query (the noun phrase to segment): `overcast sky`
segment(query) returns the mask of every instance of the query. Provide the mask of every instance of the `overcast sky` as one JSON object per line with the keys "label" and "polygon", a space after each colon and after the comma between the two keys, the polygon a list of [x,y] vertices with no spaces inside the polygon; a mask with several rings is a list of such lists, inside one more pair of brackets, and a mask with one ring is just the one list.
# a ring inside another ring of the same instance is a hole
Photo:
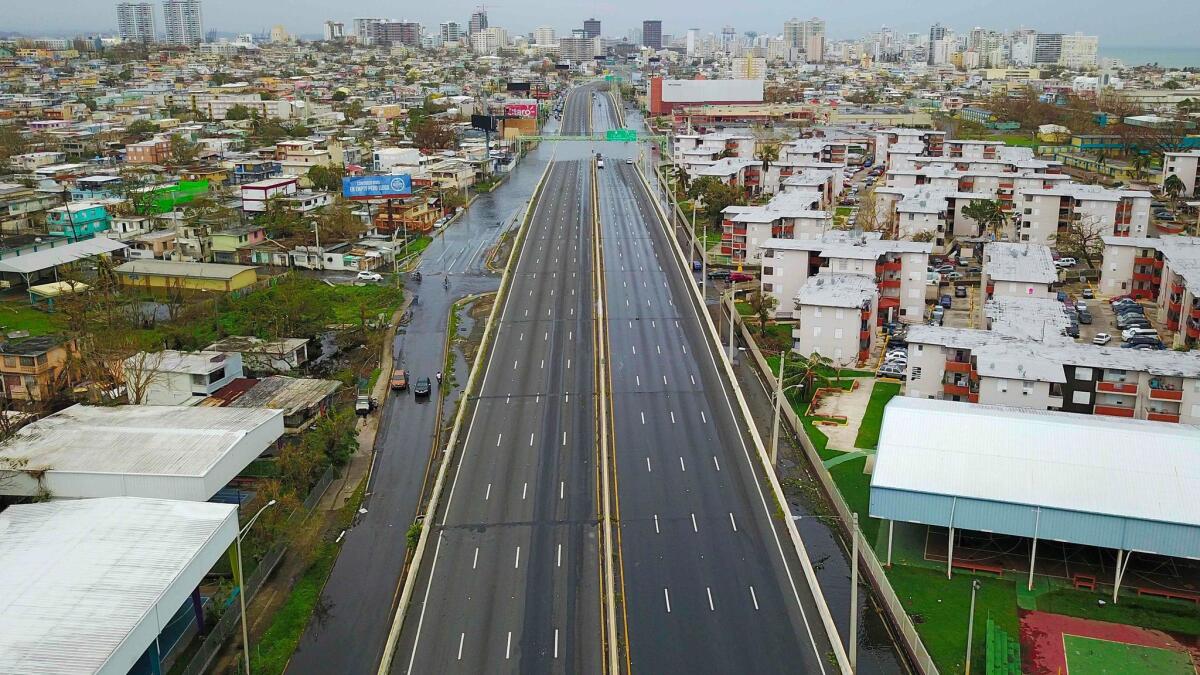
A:
{"label": "overcast sky", "polygon": [[[665,33],[679,34],[692,26],[713,33],[729,23],[738,31],[782,32],[782,21],[794,15],[823,17],[830,39],[858,37],[885,24],[901,32],[926,31],[935,20],[960,31],[979,25],[999,29],[1026,26],[1049,32],[1082,32],[1101,36],[1101,46],[1200,47],[1195,27],[1200,23],[1200,2],[1187,0],[922,0],[913,3],[890,0],[859,0],[803,3],[772,0],[537,0],[502,0],[489,8],[490,23],[523,34],[540,25],[550,25],[563,33],[592,15],[602,20],[605,36],[621,37],[644,19],[663,19]],[[324,19],[348,20],[357,16],[379,16],[420,21],[428,27],[447,20],[466,21],[478,0],[444,0],[426,3],[389,0],[203,0],[205,28],[231,32],[257,32],[281,23],[293,34],[320,34]],[[11,30],[33,33],[55,31],[101,32],[115,30],[115,0],[0,0],[0,31]]]}

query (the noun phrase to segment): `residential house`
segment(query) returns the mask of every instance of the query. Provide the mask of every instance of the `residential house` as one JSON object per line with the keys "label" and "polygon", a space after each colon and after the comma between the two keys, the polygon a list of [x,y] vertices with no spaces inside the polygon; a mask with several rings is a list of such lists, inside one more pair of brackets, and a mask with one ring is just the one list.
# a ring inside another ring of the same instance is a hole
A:
{"label": "residential house", "polygon": [[309,361],[308,346],[309,340],[302,338],[282,338],[275,340],[265,340],[251,336],[229,336],[206,347],[204,351],[235,353],[241,354],[244,369],[253,376],[285,373],[298,370]]}
{"label": "residential house", "polygon": [[175,230],[156,230],[131,237],[127,242],[129,246],[124,253],[128,259],[147,259],[170,260],[174,255],[176,234]]}
{"label": "residential house", "polygon": [[50,401],[68,383],[61,381],[66,375],[66,364],[77,348],[73,341],[60,336],[45,335],[5,340],[0,343],[0,397],[14,402],[33,403]]}
{"label": "residential house", "polygon": [[74,202],[51,209],[47,212],[47,231],[50,236],[66,238],[71,241],[90,239],[110,229],[111,217],[105,205],[98,202]]}
{"label": "residential house", "polygon": [[277,177],[254,182],[241,184],[240,189],[243,210],[248,213],[259,213],[266,212],[271,199],[277,199],[297,194],[299,187],[299,177],[295,175],[282,175]]}
{"label": "residential house", "polygon": [[208,351],[196,352],[184,352],[172,350],[165,350],[157,353],[139,353],[127,359],[123,367],[126,389],[131,403],[146,405],[194,405],[203,401],[214,393],[234,380],[243,376],[241,354]]}
{"label": "residential house", "polygon": [[61,203],[61,196],[56,193],[40,192],[16,183],[0,183],[0,231],[7,233],[17,233],[31,230],[41,225],[45,211]]}
{"label": "residential house", "polygon": [[215,231],[210,234],[212,255],[213,262],[220,263],[235,264],[244,262],[241,250],[255,246],[266,239],[265,228],[253,224],[228,227],[220,231]]}

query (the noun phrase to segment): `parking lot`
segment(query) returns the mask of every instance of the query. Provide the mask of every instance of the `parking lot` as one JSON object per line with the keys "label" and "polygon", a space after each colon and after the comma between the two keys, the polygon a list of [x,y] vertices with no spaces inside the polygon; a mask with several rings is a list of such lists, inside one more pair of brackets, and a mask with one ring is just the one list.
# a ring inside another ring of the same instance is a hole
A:
{"label": "parking lot", "polygon": [[[1121,331],[1115,324],[1115,314],[1109,301],[1098,297],[1094,299],[1083,299],[1083,290],[1086,285],[1078,282],[1074,282],[1062,285],[1060,290],[1067,293],[1075,301],[1085,303],[1093,317],[1092,324],[1080,324],[1080,335],[1077,341],[1081,343],[1091,343],[1097,334],[1104,332],[1113,338],[1107,345],[1113,347],[1119,347],[1122,342]],[[1145,316],[1155,330],[1159,330],[1161,326],[1159,319],[1157,305],[1144,301],[1140,303],[1145,311]]]}

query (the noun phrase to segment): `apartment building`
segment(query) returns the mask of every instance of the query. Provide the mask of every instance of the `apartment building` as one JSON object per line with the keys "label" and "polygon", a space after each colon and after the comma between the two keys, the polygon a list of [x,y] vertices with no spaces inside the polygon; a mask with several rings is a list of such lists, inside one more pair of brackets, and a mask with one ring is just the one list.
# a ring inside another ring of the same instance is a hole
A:
{"label": "apartment building", "polygon": [[[938,162],[925,164],[918,160],[911,168],[890,170],[886,174],[886,187],[909,188],[926,186],[938,190],[977,194],[1000,202],[1003,211],[1013,214],[1015,195],[1024,191],[1040,189],[1053,189],[1071,182],[1070,175],[1059,173],[1046,173],[1043,167],[1018,168],[1014,165],[997,162],[983,168],[960,168],[954,164]],[[956,236],[973,236],[966,230],[955,230]]]}
{"label": "apartment building", "polygon": [[129,164],[166,164],[170,155],[170,141],[165,138],[156,138],[149,140],[127,145],[125,149],[126,154],[125,161]]}
{"label": "apartment building", "polygon": [[242,184],[240,190],[242,209],[248,213],[261,213],[266,211],[270,200],[295,195],[299,190],[299,177],[295,175],[282,175],[278,177]]}
{"label": "apartment building", "polygon": [[731,153],[735,157],[749,160],[754,159],[756,140],[752,135],[733,132],[715,132],[700,134],[680,134],[672,137],[672,161],[689,173],[699,168],[715,163],[724,153]]}
{"label": "apartment building", "polygon": [[972,159],[992,160],[999,159],[1005,145],[1004,141],[968,140],[953,140],[947,139],[944,144],[944,157],[952,159]]}
{"label": "apartment building", "polygon": [[792,332],[794,353],[807,356],[815,352],[832,360],[834,364],[847,366],[866,361],[876,340],[877,310],[877,289],[874,280],[862,274],[817,274],[806,280],[794,297],[794,315],[797,320]]}
{"label": "apartment building", "polygon": [[962,213],[962,209],[974,201],[990,198],[986,194],[975,192],[961,192],[956,189],[919,186],[906,188],[882,187],[875,190],[877,226],[893,231],[896,238],[910,240],[924,236],[931,237],[934,253],[944,252],[955,236],[977,237],[983,234],[977,222]]}
{"label": "apartment building", "polygon": [[67,362],[76,349],[75,342],[59,336],[35,336],[7,340],[0,343],[0,397],[15,402],[32,403],[49,401],[66,384],[61,379],[67,375]]}
{"label": "apartment building", "polygon": [[131,403],[139,403],[143,405],[196,405],[235,379],[243,377],[242,355],[236,352],[228,353],[211,351],[187,352],[165,350],[157,353],[141,353],[127,359],[124,364],[125,381],[131,390]]}
{"label": "apartment building", "polygon": [[925,156],[940,157],[944,154],[946,132],[904,128],[895,128],[879,131],[874,133],[874,162],[878,165],[893,166],[892,155],[907,157]]}
{"label": "apartment building", "polygon": [[763,245],[761,289],[777,298],[775,317],[781,319],[795,318],[796,312],[793,299],[810,278],[819,274],[854,274],[870,279],[876,284],[878,319],[908,322],[920,322],[924,316],[926,273],[932,244],[907,241],[881,239],[879,233],[865,233],[856,237],[847,232],[834,230],[814,239],[768,239]]}
{"label": "apartment building", "polygon": [[189,46],[196,45],[204,41],[204,34],[201,7],[201,0],[163,0],[163,11],[166,43],[170,45]]}
{"label": "apartment building", "polygon": [[122,41],[134,43],[153,43],[156,39],[156,27],[154,9],[151,2],[119,2],[117,6],[118,33]]}
{"label": "apartment building", "polygon": [[822,193],[795,191],[775,195],[768,204],[761,206],[730,206],[723,210],[721,252],[737,261],[758,264],[762,256],[761,244],[770,239],[811,239],[818,238],[831,228],[831,212],[821,209],[823,198]]}
{"label": "apartment building", "polygon": [[1106,295],[1127,295],[1156,302],[1161,320],[1160,336],[1170,347],[1190,349],[1200,346],[1200,237],[1167,236],[1162,238],[1105,237],[1100,286],[1101,292]]}
{"label": "apartment building", "polygon": [[1124,417],[1162,422],[1200,424],[1200,354],[1190,352],[1134,350],[1055,341],[1048,343],[1002,335],[989,331],[917,325],[909,327],[909,378],[904,395],[1027,408]]}
{"label": "apartment building", "polygon": [[85,202],[73,202],[47,211],[46,221],[47,231],[50,236],[62,237],[74,241],[89,239],[109,229],[111,225],[111,216],[103,203],[87,201]]}
{"label": "apartment building", "polygon": [[981,292],[985,298],[1004,297],[1029,298],[1047,298],[1055,295],[1050,286],[1058,280],[1058,273],[1049,247],[1037,244],[998,242],[989,242],[984,248],[981,278]]}
{"label": "apartment building", "polygon": [[1200,184],[1198,184],[1198,176],[1200,176],[1200,150],[1194,150],[1187,152],[1171,152],[1165,153],[1162,174],[1163,183],[1171,176],[1175,176],[1179,178],[1184,187],[1181,195],[1187,197],[1200,197]]}
{"label": "apartment building", "polygon": [[780,147],[779,159],[784,162],[812,162],[845,165],[849,149],[849,143],[825,138],[807,138],[788,142]]}
{"label": "apartment building", "polygon": [[1016,211],[1014,223],[1016,237],[1019,241],[1043,244],[1051,244],[1059,234],[1066,231],[1074,224],[1105,235],[1143,237],[1148,234],[1152,195],[1144,191],[1106,189],[1100,186],[1067,183],[1048,188],[1022,190],[1015,199]]}

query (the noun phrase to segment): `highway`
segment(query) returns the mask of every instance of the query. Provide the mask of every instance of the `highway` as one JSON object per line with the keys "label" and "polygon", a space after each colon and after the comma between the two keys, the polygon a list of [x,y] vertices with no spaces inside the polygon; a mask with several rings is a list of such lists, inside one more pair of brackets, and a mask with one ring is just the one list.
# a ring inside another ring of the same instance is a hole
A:
{"label": "highway", "polygon": [[[832,650],[790,540],[771,514],[776,510],[751,442],[740,423],[689,288],[690,276],[682,273],[634,166],[625,162],[633,146],[611,146],[613,153],[598,179],[606,292],[619,503],[622,594],[627,618],[628,667],[635,673],[839,672],[826,657]],[[610,124],[616,121],[611,113],[601,116]]]}
{"label": "highway", "polygon": [[[579,158],[552,162],[542,198],[535,207],[501,313],[479,393],[471,400],[470,420],[434,530],[436,544],[427,569],[421,569],[413,602],[409,607],[392,671],[417,673],[546,672],[596,673],[602,671],[602,652],[593,344],[590,163]],[[587,110],[574,93],[564,113],[564,127],[577,132],[586,129]]]}

